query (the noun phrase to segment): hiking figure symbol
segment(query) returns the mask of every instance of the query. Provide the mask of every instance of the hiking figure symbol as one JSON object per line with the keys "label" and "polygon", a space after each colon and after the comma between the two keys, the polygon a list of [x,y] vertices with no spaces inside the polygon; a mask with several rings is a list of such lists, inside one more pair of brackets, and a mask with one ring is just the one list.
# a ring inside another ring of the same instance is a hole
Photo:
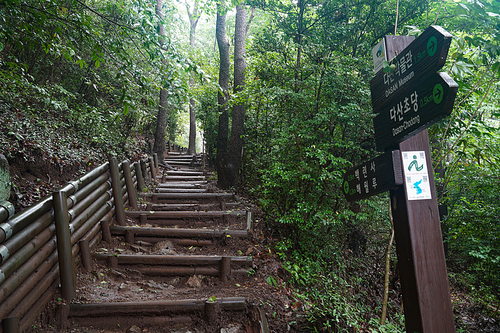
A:
{"label": "hiking figure symbol", "polygon": [[416,155],[413,155],[413,161],[409,164],[408,169],[410,172],[412,168],[414,165],[417,172],[422,170],[424,166],[424,164],[423,164],[420,166],[418,166],[417,157]]}

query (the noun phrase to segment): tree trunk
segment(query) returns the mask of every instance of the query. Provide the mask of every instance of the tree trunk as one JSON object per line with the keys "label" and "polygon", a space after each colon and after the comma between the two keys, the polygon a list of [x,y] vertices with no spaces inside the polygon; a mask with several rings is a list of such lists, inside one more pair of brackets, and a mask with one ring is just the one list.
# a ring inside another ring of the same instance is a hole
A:
{"label": "tree trunk", "polygon": [[[245,108],[244,103],[240,103],[233,106],[231,134],[229,143],[228,162],[227,164],[229,179],[228,183],[229,187],[238,185],[239,173],[242,157],[244,126]],[[234,86],[233,90],[235,94],[243,91],[245,83],[245,49],[246,27],[246,8],[240,5],[236,7],[236,14],[234,42]]]}
{"label": "tree trunk", "polygon": [[160,89],[160,96],[159,109],[158,111],[156,128],[154,145],[153,152],[157,154],[159,163],[164,163],[164,153],[166,148],[165,139],[165,133],[167,121],[167,93],[166,89]]}
{"label": "tree trunk", "polygon": [[[157,117],[157,121],[154,146],[153,152],[157,153],[159,163],[164,163],[165,141],[165,132],[167,121],[167,104],[168,106],[167,97],[168,97],[166,89],[161,89],[160,92],[159,108]],[[163,4],[161,0],[156,0],[156,14],[163,20],[164,16],[162,9]],[[159,32],[161,36],[165,36],[166,34],[164,27],[160,23],[159,28]],[[162,44],[165,41],[161,40]]]}
{"label": "tree trunk", "polygon": [[226,10],[224,7],[225,2],[223,0],[217,6],[216,37],[219,50],[220,59],[219,76],[219,82],[220,90],[218,93],[218,107],[220,115],[219,119],[217,145],[217,161],[218,183],[221,188],[228,188],[227,161],[227,154],[229,123],[228,109],[227,105],[229,84],[229,72],[230,68],[229,51],[229,42],[226,36],[225,28]]}
{"label": "tree trunk", "polygon": [[303,24],[303,20],[305,8],[305,0],[298,0],[297,6],[299,7],[299,12],[297,30],[297,54],[296,58],[295,79],[295,85],[294,90],[297,94],[299,92],[301,83],[300,82],[301,57],[302,53],[303,36],[304,30]]}
{"label": "tree trunk", "polygon": [[[193,98],[190,98],[189,103],[190,126],[189,129],[189,143],[187,153],[188,155],[192,155],[196,154],[196,128],[197,130],[196,123],[195,101]],[[190,86],[194,85],[194,79],[191,79],[189,83],[190,83]]]}
{"label": "tree trunk", "polygon": [[[189,137],[189,144],[187,154],[196,154],[196,123],[195,104],[195,100],[192,98],[190,98],[189,103],[190,124]],[[195,36],[197,24],[199,19],[198,10],[198,2],[195,1],[193,10],[192,14],[189,10],[189,6],[186,1],[186,7],[188,14],[190,22],[190,33],[189,44],[193,49],[195,42]],[[189,83],[192,87],[194,84],[194,78],[192,78]]]}

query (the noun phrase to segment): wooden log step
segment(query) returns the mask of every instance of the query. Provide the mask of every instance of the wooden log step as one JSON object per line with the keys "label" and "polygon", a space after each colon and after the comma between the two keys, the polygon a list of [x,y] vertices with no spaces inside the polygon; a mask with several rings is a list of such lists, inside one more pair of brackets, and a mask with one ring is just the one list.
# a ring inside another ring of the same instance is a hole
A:
{"label": "wooden log step", "polygon": [[[92,254],[92,257],[96,259],[96,260],[107,261],[112,258],[116,258],[117,264],[132,265],[137,265],[141,264],[148,265],[161,265],[184,266],[189,266],[193,265],[202,266],[216,266],[220,265],[223,259],[223,256],[184,255],[135,255],[121,254],[117,255],[111,254]],[[232,264],[244,267],[252,267],[253,263],[252,257],[244,256],[229,256],[231,264]]]}
{"label": "wooden log step", "polygon": [[[187,210],[184,208],[191,208],[193,210],[210,210],[208,209],[201,209],[202,204],[196,203],[182,203],[180,204],[148,204],[147,209],[145,210],[150,211],[181,210]],[[208,206],[210,205],[205,205]]]}
{"label": "wooden log step", "polygon": [[157,188],[158,193],[207,193],[208,191],[208,189],[194,188]]}
{"label": "wooden log step", "polygon": [[[186,300],[154,301],[128,302],[104,303],[90,303],[80,304],[76,303],[70,304],[69,315],[72,317],[94,317],[116,315],[129,315],[133,314],[143,316],[152,316],[167,313],[203,312],[207,300],[186,299]],[[223,310],[237,311],[241,311],[245,310],[245,297],[228,297],[226,298],[217,298],[216,301]]]}
{"label": "wooden log step", "polygon": [[[163,219],[149,220],[146,218],[140,220],[140,224],[144,225],[145,224],[153,224],[159,227],[171,227],[175,228],[181,226],[191,226],[193,223],[188,219]],[[218,222],[217,219],[204,219],[200,221],[194,222],[194,225],[198,228],[207,227],[213,227],[219,224],[219,220]]]}
{"label": "wooden log step", "polygon": [[165,160],[166,163],[170,165],[180,165],[187,166],[191,165],[192,161],[188,160]]}
{"label": "wooden log step", "polygon": [[167,153],[166,159],[179,159],[177,158],[184,159],[192,158],[194,157],[193,155],[181,154],[169,153],[168,155]]}
{"label": "wooden log step", "polygon": [[163,178],[167,181],[176,180],[178,181],[179,180],[205,180],[205,176],[194,175],[192,176],[167,176]]}
{"label": "wooden log step", "polygon": [[203,176],[205,174],[201,171],[196,171],[176,170],[169,170],[165,173],[167,173],[167,175],[173,175],[171,176],[178,175],[189,175],[187,176],[199,175]]}
{"label": "wooden log step", "polygon": [[[134,313],[126,315],[118,315],[120,314],[111,315],[114,320],[109,320],[108,314],[101,316],[103,317],[91,316],[72,316],[66,320],[67,322],[66,326],[61,326],[61,328],[66,327],[88,327],[114,330],[110,332],[116,332],[117,326],[126,327],[130,326],[131,317],[134,317],[133,321],[136,326],[141,327],[174,327],[179,325],[188,326],[194,325],[195,320],[192,313],[180,314],[172,313],[160,315],[150,314],[145,316]],[[91,332],[85,330],[82,332]]]}
{"label": "wooden log step", "polygon": [[227,216],[246,216],[248,212],[244,211],[235,210],[237,211],[125,211],[126,216],[133,218],[141,218],[141,216],[145,216],[149,219],[168,219],[191,218],[197,218],[208,217],[217,218]]}
{"label": "wooden log step", "polygon": [[208,184],[208,181],[204,180],[197,180],[193,181],[185,181],[181,182],[177,181],[173,181],[163,182],[158,185],[160,187],[166,187],[185,186],[203,186]]}
{"label": "wooden log step", "polygon": [[134,244],[134,242],[142,241],[145,242],[156,243],[166,241],[170,241],[174,244],[180,246],[187,246],[191,247],[192,246],[194,247],[211,246],[215,244],[211,240],[195,239],[187,239],[173,238],[155,237],[143,236],[139,236],[133,238],[130,242],[126,239],[125,241],[130,244]]}
{"label": "wooden log step", "polygon": [[206,184],[198,183],[200,184],[192,183],[194,184],[176,183],[161,183],[156,186],[159,188],[170,188],[189,189],[193,189],[202,188],[208,185],[205,183]]}
{"label": "wooden log step", "polygon": [[164,161],[169,162],[175,163],[184,162],[188,162],[190,163],[194,160],[191,158],[176,158],[172,159],[167,159]]}
{"label": "wooden log step", "polygon": [[195,199],[193,200],[200,199],[216,199],[220,200],[232,198],[235,196],[231,193],[184,193],[180,194],[164,193],[140,193],[139,195],[145,198],[152,198],[154,201],[154,198],[159,199]]}
{"label": "wooden log step", "polygon": [[237,208],[240,204],[236,202],[220,202],[222,203],[210,204],[190,203],[168,204],[154,204],[147,207],[145,211],[171,211],[194,210],[202,211],[217,210],[225,210]]}
{"label": "wooden log step", "polygon": [[[212,267],[200,266],[191,267],[181,266],[141,267],[134,266],[134,270],[141,272],[141,274],[148,276],[163,276],[167,277],[176,276],[188,276],[199,275],[216,277],[220,277],[221,275],[219,268]],[[246,269],[241,268],[237,269],[232,269],[231,272],[232,275],[247,275],[251,272],[248,268]]]}
{"label": "wooden log step", "polygon": [[249,231],[245,230],[231,230],[209,229],[195,229],[173,228],[136,227],[111,226],[110,229],[112,235],[124,235],[128,232],[130,232],[135,236],[160,236],[174,238],[197,238],[208,239],[228,235],[237,238],[245,238],[249,237]]}

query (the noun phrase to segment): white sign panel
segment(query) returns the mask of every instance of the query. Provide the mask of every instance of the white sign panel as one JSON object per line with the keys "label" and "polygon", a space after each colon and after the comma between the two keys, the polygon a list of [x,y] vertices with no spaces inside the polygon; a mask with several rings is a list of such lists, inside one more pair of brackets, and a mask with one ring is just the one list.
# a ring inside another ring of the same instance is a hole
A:
{"label": "white sign panel", "polygon": [[432,199],[427,166],[426,162],[425,151],[402,151],[402,158],[404,174],[406,185],[407,196],[408,200],[423,200]]}
{"label": "white sign panel", "polygon": [[386,56],[385,41],[383,38],[372,50],[373,61],[374,67],[374,73],[376,73],[383,68],[383,61],[386,60]]}

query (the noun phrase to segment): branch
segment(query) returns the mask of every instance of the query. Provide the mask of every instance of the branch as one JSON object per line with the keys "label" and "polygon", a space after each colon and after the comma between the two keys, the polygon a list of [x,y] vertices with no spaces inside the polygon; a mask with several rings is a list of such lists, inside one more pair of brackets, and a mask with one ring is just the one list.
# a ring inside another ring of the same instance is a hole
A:
{"label": "branch", "polygon": [[114,25],[119,26],[123,28],[125,28],[135,32],[136,33],[141,34],[133,28],[127,25],[124,25],[110,19],[106,16],[102,14],[88,6],[84,3],[79,0],[76,0],[80,5],[90,11],[103,19],[108,22]]}
{"label": "branch", "polygon": [[385,255],[385,275],[384,286],[383,305],[381,318],[380,325],[384,325],[386,317],[388,301],[389,284],[390,264],[390,257],[391,249],[394,237],[394,227],[392,211],[392,205],[391,198],[389,204],[389,216],[391,224],[391,232]]}
{"label": "branch", "polygon": [[251,14],[248,21],[246,25],[246,28],[245,35],[248,35],[248,31],[251,24],[255,16],[255,9],[257,8],[253,7],[251,9]]}
{"label": "branch", "polygon": [[433,24],[435,25],[439,17],[439,14],[442,7],[444,1],[441,1],[440,5],[437,12],[435,20]]}

